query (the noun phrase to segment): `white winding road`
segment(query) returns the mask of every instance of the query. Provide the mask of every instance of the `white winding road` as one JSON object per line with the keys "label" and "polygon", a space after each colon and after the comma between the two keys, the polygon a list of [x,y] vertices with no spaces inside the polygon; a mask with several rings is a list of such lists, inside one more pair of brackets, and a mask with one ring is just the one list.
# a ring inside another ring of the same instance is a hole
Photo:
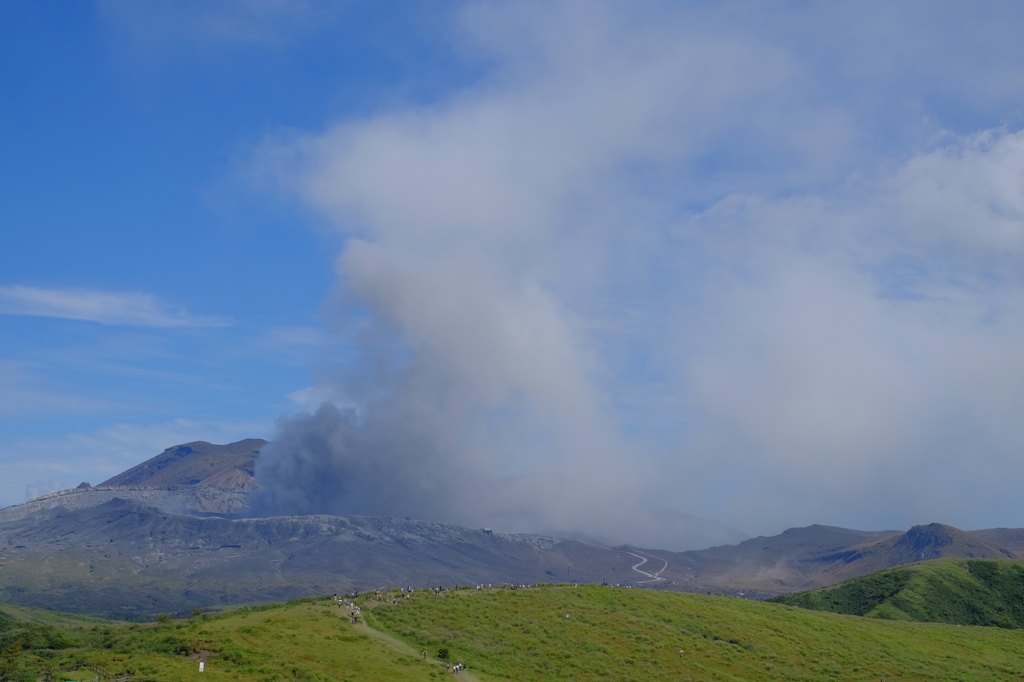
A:
{"label": "white winding road", "polygon": [[668,561],[651,555],[647,555],[653,558],[662,560],[664,564],[662,568],[652,574],[639,568],[648,562],[648,558],[632,552],[625,552],[641,560],[630,568],[635,571],[649,578],[649,580],[640,581],[640,584],[658,582],[667,580],[659,575],[666,570],[668,566]]}

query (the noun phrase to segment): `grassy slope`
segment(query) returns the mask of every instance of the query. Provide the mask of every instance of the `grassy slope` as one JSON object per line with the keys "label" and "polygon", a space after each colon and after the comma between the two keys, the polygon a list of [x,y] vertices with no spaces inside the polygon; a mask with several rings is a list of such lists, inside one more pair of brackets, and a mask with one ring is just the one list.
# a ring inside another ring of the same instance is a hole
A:
{"label": "grassy slope", "polygon": [[850,580],[828,588],[777,597],[772,601],[808,609],[888,619],[1019,628],[1024,627],[1024,563],[1012,561],[968,560],[935,560],[887,570]]}
{"label": "grassy slope", "polygon": [[[459,590],[439,595],[424,590],[397,604],[375,604],[363,611],[371,625],[402,640],[414,652],[447,648],[482,682],[546,680],[827,680],[930,679],[1001,680],[1024,679],[1019,653],[1024,643],[1024,631],[875,620],[806,610],[734,598],[600,587],[547,586],[528,590]],[[352,626],[328,600],[305,600],[267,609],[241,610],[210,618],[142,626],[111,623],[61,629],[67,649],[25,651],[17,656],[18,673],[31,680],[46,665],[58,667],[91,663],[114,673],[133,671],[141,677],[164,681],[194,679],[198,663],[181,654],[201,650],[208,661],[204,680],[224,680],[441,680],[439,668]],[[64,679],[90,680],[96,673],[84,668],[79,673],[62,673]]]}
{"label": "grassy slope", "polygon": [[311,681],[342,680],[386,682],[424,681],[439,678],[438,668],[416,656],[399,653],[380,641],[354,629],[347,618],[339,617],[339,609],[327,600],[303,600],[287,605],[241,610],[210,618],[194,618],[187,621],[145,625],[112,623],[60,629],[65,641],[48,643],[60,650],[47,650],[44,642],[27,642],[27,648],[15,656],[13,668],[1,670],[10,661],[6,654],[13,642],[24,638],[26,630],[10,630],[0,634],[0,678],[34,680],[48,667],[62,669],[60,680],[92,680],[97,673],[86,665],[96,665],[115,675],[129,673],[145,678],[164,681],[196,679],[199,655],[207,661],[203,679],[212,682],[231,680],[306,680]]}
{"label": "grassy slope", "polygon": [[942,679],[1003,680],[1024,678],[1019,652],[1024,642],[1024,633],[997,629],[883,621],[808,611],[736,598],[585,586],[576,588],[566,586],[520,591],[461,591],[439,596],[427,592],[412,600],[369,610],[368,623],[397,635],[416,649],[448,648],[482,679],[547,680],[874,680],[882,678],[906,680]]}
{"label": "grassy slope", "polygon": [[33,623],[43,625],[77,627],[108,623],[104,619],[37,608],[4,604],[0,604],[0,631],[4,630],[4,621],[11,624],[22,623]]}

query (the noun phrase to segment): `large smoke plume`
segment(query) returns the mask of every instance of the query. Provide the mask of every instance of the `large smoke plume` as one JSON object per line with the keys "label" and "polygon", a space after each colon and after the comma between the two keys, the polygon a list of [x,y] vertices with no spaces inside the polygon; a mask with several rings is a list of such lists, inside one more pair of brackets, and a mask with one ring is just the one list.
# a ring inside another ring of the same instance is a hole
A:
{"label": "large smoke plume", "polygon": [[[261,512],[386,514],[676,547],[734,539],[725,532],[701,538],[687,521],[635,511],[643,507],[681,509],[761,532],[814,522],[889,528],[933,521],[979,526],[996,517],[1010,492],[1002,472],[1019,473],[1024,430],[1004,412],[1024,395],[1024,370],[1014,341],[1024,327],[1021,284],[1024,137],[1002,130],[921,143],[918,112],[881,112],[850,96],[872,86],[900,93],[916,87],[925,108],[938,87],[975,93],[971,111],[995,112],[1009,103],[973,81],[951,82],[936,60],[958,20],[918,28],[919,14],[895,12],[889,19],[919,36],[921,59],[894,76],[877,56],[879,23],[869,16],[779,5],[740,14],[646,4],[640,9],[572,2],[474,5],[464,18],[463,37],[495,66],[491,76],[436,105],[409,107],[310,135],[275,139],[262,149],[261,164],[346,234],[335,311],[348,358],[318,373],[319,390],[332,398],[313,412],[284,419],[256,474],[267,490],[255,501]],[[964,487],[993,501],[985,506],[951,503]],[[907,143],[894,156],[881,150],[900,134]],[[812,37],[823,32],[846,35],[825,45]],[[975,470],[962,455],[968,449],[986,465]]]}

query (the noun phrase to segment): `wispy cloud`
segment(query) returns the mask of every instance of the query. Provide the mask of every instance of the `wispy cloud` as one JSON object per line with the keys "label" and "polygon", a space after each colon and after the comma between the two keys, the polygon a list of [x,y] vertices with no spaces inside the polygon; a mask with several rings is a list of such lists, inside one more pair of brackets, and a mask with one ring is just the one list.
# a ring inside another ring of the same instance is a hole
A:
{"label": "wispy cloud", "polygon": [[189,1],[174,3],[143,4],[121,0],[102,0],[99,5],[102,15],[120,29],[136,47],[150,50],[159,45],[176,44],[275,47],[292,44],[301,37],[330,25],[347,7],[348,3],[311,0],[216,0],[200,2]]}
{"label": "wispy cloud", "polygon": [[0,358],[0,419],[51,414],[82,414],[102,412],[116,408],[117,404],[91,396],[66,391],[49,385],[32,371],[32,367],[27,363]]}
{"label": "wispy cloud", "polygon": [[47,289],[16,285],[0,288],[0,314],[52,317],[96,322],[108,325],[122,325],[156,327],[220,327],[229,325],[230,321],[222,317],[193,315],[179,307],[169,305],[151,295],[140,292],[109,292],[73,289]]}

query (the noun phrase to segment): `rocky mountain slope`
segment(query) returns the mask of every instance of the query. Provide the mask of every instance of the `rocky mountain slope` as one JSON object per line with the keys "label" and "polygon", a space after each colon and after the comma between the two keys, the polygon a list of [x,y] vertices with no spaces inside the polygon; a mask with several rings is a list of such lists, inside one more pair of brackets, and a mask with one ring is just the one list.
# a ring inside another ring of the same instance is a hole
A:
{"label": "rocky mountain slope", "polygon": [[116,499],[130,500],[172,512],[204,516],[211,515],[227,515],[244,512],[248,508],[249,502],[246,491],[231,490],[209,485],[192,485],[157,488],[134,486],[79,488],[50,493],[21,504],[0,509],[0,523],[17,520],[39,511],[60,507],[70,510],[88,509]]}
{"label": "rocky mountain slope", "polygon": [[1015,529],[1003,528],[998,528],[994,529],[990,529],[971,531],[971,535],[989,541],[1000,547],[1011,551],[1019,555],[1024,556],[1024,528]]}
{"label": "rocky mountain slope", "polygon": [[690,591],[708,591],[761,598],[796,591],[814,589],[887,568],[919,561],[941,558],[1009,559],[1024,558],[1024,553],[1001,546],[986,538],[1003,536],[1014,537],[1014,531],[998,533],[989,530],[968,532],[938,523],[914,527],[907,532],[891,531],[867,532],[819,525],[790,529],[777,536],[755,538],[738,544],[682,553],[656,553],[671,565],[663,575],[674,583],[673,587]]}
{"label": "rocky mountain slope", "polygon": [[625,576],[639,560],[635,553],[542,536],[505,534],[418,521],[385,518],[313,516],[231,520],[174,514],[126,500],[112,500],[98,506],[74,510],[55,506],[0,525],[0,601],[32,606],[57,606],[66,611],[127,618],[140,611],[189,609],[204,605],[287,598],[384,586],[554,581],[600,582],[615,575]]}
{"label": "rocky mountain slope", "polygon": [[103,482],[98,487],[138,486],[145,487],[166,487],[188,485],[210,485],[230,489],[251,490],[260,488],[253,477],[259,450],[268,443],[261,439],[248,439],[224,445],[216,445],[201,441],[188,443],[169,448],[162,453]]}
{"label": "rocky mountain slope", "polygon": [[114,499],[97,506],[74,509],[57,506],[0,523],[0,599],[27,606],[60,604],[63,610],[128,618],[139,610],[185,610],[205,605],[282,598],[380,586],[561,581],[604,582],[683,591],[723,593],[758,599],[829,585],[884,568],[937,557],[980,558],[1016,558],[1018,554],[972,534],[939,524],[911,528],[910,532],[868,532],[822,526],[792,529],[771,538],[756,538],[736,545],[679,553],[624,547],[611,549],[576,541],[533,535],[506,534],[420,521],[373,517],[306,516],[259,519],[202,518],[171,513],[130,500]]}
{"label": "rocky mountain slope", "polygon": [[[624,546],[611,550],[592,543],[524,535],[509,535],[405,519],[318,516],[246,519],[248,492],[254,488],[253,466],[265,441],[253,439],[222,446],[199,442],[177,446],[97,486],[57,492],[0,511],[0,597],[15,603],[48,605],[57,602],[81,612],[130,615],[131,608],[159,604],[161,609],[315,594],[321,591],[398,584],[529,582],[563,580],[625,584],[684,591],[722,593],[758,599],[826,586],[886,568],[934,558],[1024,558],[1024,529],[995,529],[967,532],[937,523],[905,531],[862,531],[816,525],[702,550],[673,552]],[[648,528],[637,528],[636,538],[664,538],[672,528],[713,523],[683,515],[650,514]]]}
{"label": "rocky mountain slope", "polygon": [[72,510],[89,508],[117,499],[133,500],[174,513],[202,515],[242,515],[249,507],[248,493],[260,488],[253,475],[259,451],[267,442],[260,439],[247,439],[225,445],[216,445],[201,441],[178,445],[93,487],[84,483],[77,488],[50,493],[21,504],[0,509],[0,522],[15,520],[38,511],[60,506]]}
{"label": "rocky mountain slope", "polygon": [[[248,439],[225,445],[216,445],[201,441],[176,446],[93,487],[85,483],[75,489],[48,494],[22,504],[0,509],[0,522],[14,520],[39,510],[62,506],[72,509],[81,509],[102,504],[114,498],[130,499],[171,512],[203,516],[218,515],[236,518],[251,516],[249,493],[262,488],[253,476],[259,452],[268,442],[258,439]],[[743,541],[749,536],[720,522],[672,511],[631,508],[618,511],[619,516],[630,519],[629,526],[611,531],[599,541],[586,537],[575,538],[598,544],[617,544],[623,541],[638,545],[690,549]],[[530,494],[529,477],[481,481],[480,490],[491,486],[507,495],[521,487],[523,494]]]}

